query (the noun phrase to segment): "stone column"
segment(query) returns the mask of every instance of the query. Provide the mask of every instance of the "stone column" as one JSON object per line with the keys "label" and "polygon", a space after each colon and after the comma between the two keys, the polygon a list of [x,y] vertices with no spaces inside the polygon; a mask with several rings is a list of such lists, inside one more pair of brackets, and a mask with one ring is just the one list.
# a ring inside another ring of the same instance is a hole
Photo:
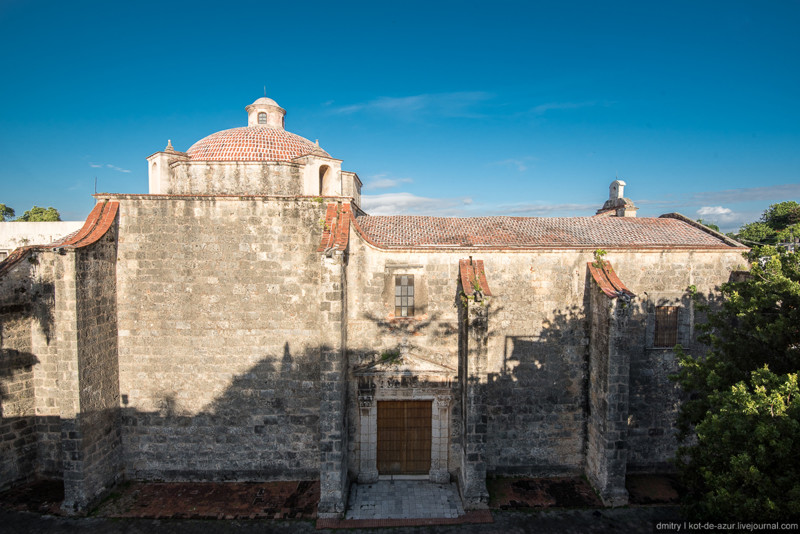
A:
{"label": "stone column", "polygon": [[348,490],[346,440],[346,388],[347,366],[346,362],[345,283],[345,255],[338,250],[331,257],[323,256],[321,260],[321,283],[320,287],[322,316],[320,327],[321,350],[320,375],[321,394],[320,415],[320,500],[318,506],[318,518],[339,518],[345,511]]}
{"label": "stone column", "polygon": [[450,418],[449,409],[452,399],[452,395],[437,395],[432,405],[432,437],[431,460],[430,481],[437,483],[450,483],[450,474],[448,468],[449,422]]}
{"label": "stone column", "polygon": [[628,504],[628,495],[625,485],[627,457],[627,424],[630,359],[626,326],[631,312],[631,304],[616,298],[608,298],[597,285],[593,285],[590,300],[591,339],[590,343],[589,392],[590,413],[587,431],[586,475],[599,494],[606,506],[621,506]]}
{"label": "stone column", "polygon": [[360,434],[360,461],[358,479],[358,483],[370,483],[377,482],[379,474],[377,468],[377,406],[374,400],[374,385],[371,381],[372,389],[367,389],[359,392]]}
{"label": "stone column", "polygon": [[488,507],[488,492],[486,486],[486,466],[485,455],[488,419],[486,402],[489,305],[487,300],[477,302],[467,298],[462,306],[461,337],[461,369],[460,369],[464,418],[464,447],[461,464],[461,491],[465,509],[483,509]]}

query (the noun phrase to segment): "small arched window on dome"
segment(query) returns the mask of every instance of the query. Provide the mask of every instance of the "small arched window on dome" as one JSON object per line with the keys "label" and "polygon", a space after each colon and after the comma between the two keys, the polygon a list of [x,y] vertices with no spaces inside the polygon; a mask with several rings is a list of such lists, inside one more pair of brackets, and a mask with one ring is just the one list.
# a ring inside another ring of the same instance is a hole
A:
{"label": "small arched window on dome", "polygon": [[258,124],[261,124],[266,125],[267,123],[267,113],[263,112],[259,112],[258,115]]}
{"label": "small arched window on dome", "polygon": [[330,190],[332,185],[330,182],[331,174],[330,167],[326,165],[322,165],[319,169],[319,190],[321,196],[330,196],[334,193]]}

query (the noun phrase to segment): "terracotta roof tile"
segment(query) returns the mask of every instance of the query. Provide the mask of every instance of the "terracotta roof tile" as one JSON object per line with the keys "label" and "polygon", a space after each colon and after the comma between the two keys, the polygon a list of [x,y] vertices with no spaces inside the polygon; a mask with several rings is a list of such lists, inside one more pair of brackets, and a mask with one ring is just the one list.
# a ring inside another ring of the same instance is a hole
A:
{"label": "terracotta roof tile", "polygon": [[484,295],[492,296],[485,273],[484,263],[483,260],[472,260],[471,258],[459,260],[459,271],[461,279],[462,288],[465,295],[472,296],[478,287]]}
{"label": "terracotta roof tile", "polygon": [[349,232],[352,213],[349,204],[339,205],[335,203],[327,203],[323,232],[317,251],[320,252],[332,250],[337,250],[342,251],[346,250],[349,240]]}
{"label": "terracotta roof tile", "polygon": [[468,247],[515,248],[595,248],[599,247],[664,248],[677,247],[700,248],[729,248],[735,246],[682,220],[671,218],[574,217],[566,218],[528,218],[503,216],[467,218],[444,218],[425,216],[379,216],[359,215],[354,218],[358,227],[370,243],[383,248]]}
{"label": "terracotta roof tile", "polygon": [[602,291],[610,298],[616,298],[622,296],[629,298],[636,296],[624,285],[615,272],[610,262],[604,260],[602,264],[591,262],[587,264],[590,272]]}
{"label": "terracotta roof tile", "polygon": [[312,153],[330,157],[325,151],[307,139],[282,129],[262,126],[251,126],[230,129],[217,132],[200,140],[190,147],[187,152],[191,160],[212,161],[290,161],[298,157]]}

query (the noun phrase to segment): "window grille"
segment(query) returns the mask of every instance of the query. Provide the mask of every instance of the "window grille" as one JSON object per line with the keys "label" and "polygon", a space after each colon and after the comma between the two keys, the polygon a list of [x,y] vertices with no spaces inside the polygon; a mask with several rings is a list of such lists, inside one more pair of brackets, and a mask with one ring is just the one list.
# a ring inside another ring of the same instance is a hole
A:
{"label": "window grille", "polygon": [[678,332],[678,306],[657,306],[655,310],[655,324],[654,347],[672,347],[677,344]]}
{"label": "window grille", "polygon": [[395,278],[395,317],[410,317],[414,315],[414,286],[413,275],[397,275]]}
{"label": "window grille", "polygon": [[267,114],[263,112],[262,112],[258,114],[258,123],[261,124],[267,124]]}

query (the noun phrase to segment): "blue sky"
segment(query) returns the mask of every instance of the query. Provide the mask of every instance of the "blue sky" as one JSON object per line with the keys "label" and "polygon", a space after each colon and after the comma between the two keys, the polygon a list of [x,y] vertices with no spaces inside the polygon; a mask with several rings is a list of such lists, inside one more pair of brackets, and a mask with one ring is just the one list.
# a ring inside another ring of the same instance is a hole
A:
{"label": "blue sky", "polygon": [[772,202],[800,199],[800,2],[397,2],[191,2],[45,2],[1,0],[0,37],[3,69],[0,97],[0,201],[22,212],[34,205],[58,207],[64,219],[83,219],[92,208],[95,177],[98,192],[147,193],[146,157],[171,142],[180,151],[217,130],[246,125],[245,106],[266,93],[287,110],[286,128],[319,144],[363,180],[364,206],[370,213],[415,213],[467,216],[485,215],[554,216],[592,215],[608,196],[608,184],[617,176],[628,183],[625,193],[640,207],[640,217],[675,211],[714,222],[727,231],[754,219]]}

